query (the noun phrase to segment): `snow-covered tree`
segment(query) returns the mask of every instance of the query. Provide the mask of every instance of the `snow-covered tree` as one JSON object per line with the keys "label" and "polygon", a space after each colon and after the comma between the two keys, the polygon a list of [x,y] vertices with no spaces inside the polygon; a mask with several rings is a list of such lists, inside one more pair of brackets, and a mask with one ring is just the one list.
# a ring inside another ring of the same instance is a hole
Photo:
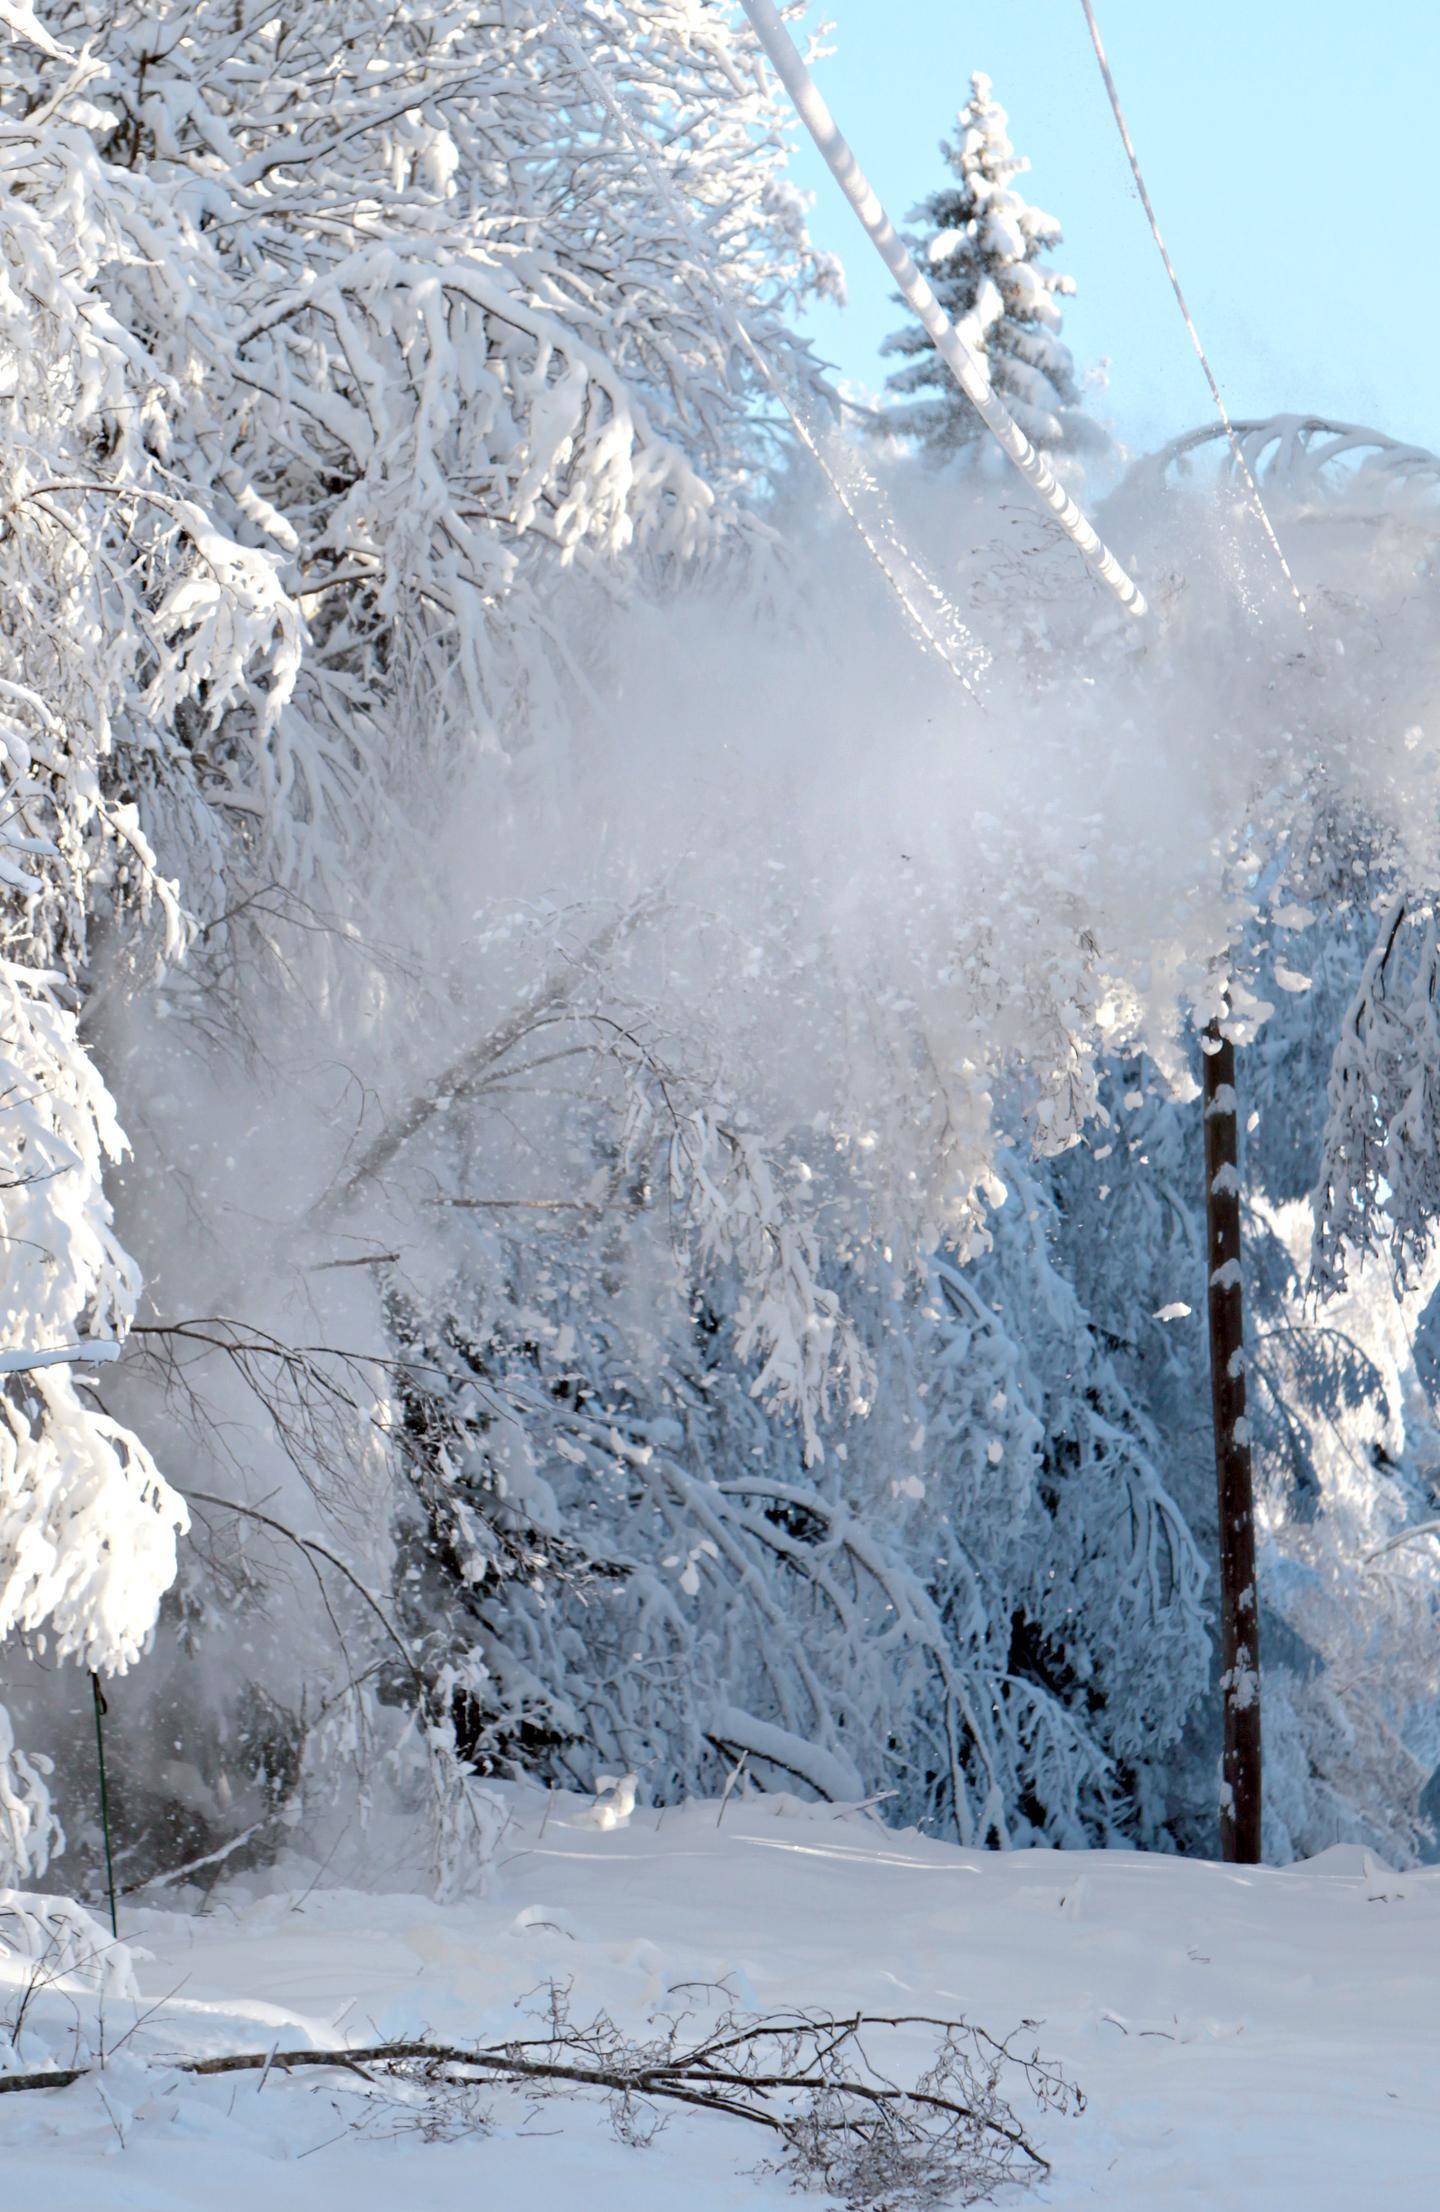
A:
{"label": "snow-covered tree", "polygon": [[[976,353],[986,361],[995,388],[1033,445],[1054,449],[1094,444],[1099,433],[1084,413],[1072,358],[1061,338],[1062,300],[1074,294],[1074,280],[1050,266],[1047,258],[1063,240],[1057,218],[1030,204],[1014,186],[1032,165],[1012,149],[1006,112],[993,98],[990,78],[976,72],[953,139],[942,142],[941,151],[953,178],[930,194],[911,214],[912,247],[940,302]],[[984,438],[983,426],[937,355],[926,333],[913,319],[887,339],[881,351],[904,359],[886,382],[899,401],[884,411],[884,425],[940,460]]]}
{"label": "snow-covered tree", "polygon": [[[74,1379],[88,1349],[113,1359],[137,1304],[139,1273],[115,1240],[103,1170],[124,1144],[96,1052],[148,1126],[127,1204],[137,1229],[183,1189],[194,1227],[209,1206],[183,1102],[203,1063],[268,1051],[306,937],[323,949],[304,986],[352,1014],[383,1001],[384,967],[345,954],[372,886],[413,869],[435,783],[490,746],[519,746],[548,694],[594,652],[579,588],[571,638],[555,631],[538,579],[568,567],[593,579],[592,615],[629,573],[757,542],[745,496],[771,451],[751,401],[756,359],[805,382],[814,374],[785,320],[792,301],[831,276],[808,249],[768,86],[728,21],[676,4],[577,11],[562,24],[437,0],[404,8],[313,5],[270,18],[216,4],[158,9],[61,0],[7,10],[3,272],[5,649],[6,1103],[14,1151],[6,1191],[6,1470],[0,1495],[0,1632],[20,1632],[100,1669],[128,1663],[150,1635],[186,1514],[139,1440]],[[9,1843],[43,1834],[38,1767],[6,1763]],[[153,1350],[184,1343],[151,1308]],[[136,1075],[167,1064],[158,1097]],[[752,353],[734,338],[740,299]]]}

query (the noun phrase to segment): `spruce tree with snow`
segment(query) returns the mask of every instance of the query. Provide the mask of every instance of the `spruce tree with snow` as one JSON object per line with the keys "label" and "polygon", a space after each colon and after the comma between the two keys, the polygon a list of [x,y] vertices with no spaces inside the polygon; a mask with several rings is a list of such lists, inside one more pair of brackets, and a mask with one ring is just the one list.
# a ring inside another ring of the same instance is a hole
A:
{"label": "spruce tree with snow", "polygon": [[[1063,449],[1096,444],[1100,434],[1082,411],[1072,356],[1061,339],[1061,299],[1074,294],[1074,279],[1045,265],[1043,258],[1063,240],[1057,218],[1032,205],[1013,187],[1031,164],[1012,149],[1006,111],[994,100],[988,76],[973,74],[970,100],[958,116],[956,137],[940,146],[954,179],[933,192],[911,215],[920,229],[910,242],[943,308],[989,366],[992,382],[1024,432],[1038,448]],[[885,427],[919,443],[929,456],[940,461],[981,439],[984,427],[914,318],[887,339],[881,351],[904,358],[886,384],[903,402],[884,411]]]}

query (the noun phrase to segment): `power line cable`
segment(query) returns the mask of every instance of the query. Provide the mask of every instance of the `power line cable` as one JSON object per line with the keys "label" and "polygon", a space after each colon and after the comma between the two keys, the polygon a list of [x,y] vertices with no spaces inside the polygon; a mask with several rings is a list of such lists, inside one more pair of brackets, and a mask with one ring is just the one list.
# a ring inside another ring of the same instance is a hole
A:
{"label": "power line cable", "polygon": [[[913,637],[959,681],[976,705],[984,707],[975,680],[987,657],[948,598],[898,537],[884,508],[878,530],[864,517],[854,484],[848,488],[826,451],[822,434],[807,421],[798,398],[785,388],[726,293],[729,287],[723,272],[716,269],[716,301],[732,342],[743,352],[785,414],[899,605]],[[577,38],[555,25],[573,60],[588,80],[609,117],[622,132],[699,264],[708,258],[707,251],[696,238],[689,211],[674,184],[659,165],[649,143]],[[862,493],[883,502],[883,495],[853,454],[846,453],[846,467]],[[904,574],[886,555],[892,555],[931,602],[950,637],[943,637],[917,602]],[[579,0],[563,0],[570,11],[583,19],[585,11]]]}
{"label": "power line cable", "polygon": [[1106,91],[1142,206],[1194,350],[1202,368],[1217,413],[1261,528],[1284,576],[1305,628],[1311,629],[1309,613],[1224,400],[1218,381],[1190,310],[1173,261],[1162,234],[1123,109],[1098,24],[1092,0],[1080,0]]}
{"label": "power line cable", "polygon": [[1129,615],[1139,618],[1148,611],[1144,596],[994,392],[984,360],[960,336],[896,232],[884,208],[836,124],[807,67],[771,0],[741,0],[745,13],[809,133],[860,222],[958,384],[1008,458],[1055,517],[1063,531]]}

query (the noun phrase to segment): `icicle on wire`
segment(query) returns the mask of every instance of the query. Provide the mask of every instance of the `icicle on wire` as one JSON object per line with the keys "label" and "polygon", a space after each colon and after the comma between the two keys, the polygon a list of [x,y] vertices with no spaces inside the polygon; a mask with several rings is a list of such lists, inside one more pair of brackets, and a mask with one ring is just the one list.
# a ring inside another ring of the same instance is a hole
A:
{"label": "icicle on wire", "polygon": [[1187,303],[1178,274],[1161,231],[1119,97],[1091,0],[1080,0],[1108,98],[1142,206],[1193,347],[1207,381],[1213,403],[1261,529],[1282,572],[1305,629],[1311,629],[1309,611],[1274,526],[1258,484],[1231,419],[1207,353]]}
{"label": "icicle on wire", "polygon": [[[718,304],[734,344],[748,357],[764,384],[782,409],[899,605],[911,635],[958,680],[978,707],[984,704],[972,673],[918,607],[905,579],[887,559],[887,551],[828,457],[818,434],[806,420],[798,400],[785,389],[727,295],[728,286],[722,272],[717,272]],[[694,238],[689,212],[672,182],[657,163],[650,146],[579,41],[555,25],[573,60],[586,76],[608,115],[631,145],[652,186],[666,204],[685,238]],[[947,629],[978,672],[988,659],[951,602],[897,536],[887,515],[882,525],[894,555],[933,602]],[[851,465],[866,490],[884,501],[878,487],[852,459]],[[573,12],[584,15],[580,0],[563,0]]]}
{"label": "icicle on wire", "polygon": [[961,338],[900,238],[839,129],[771,0],[741,0],[742,6],[799,115],[872,242],[958,384],[1008,458],[1041,499],[1089,565],[1129,614],[1138,618],[1149,612],[1143,595],[994,392],[983,361]]}
{"label": "icicle on wire", "polygon": [[[793,398],[788,395],[739,318],[734,319],[735,336],[767,386],[784,409],[798,437],[822,473],[832,493],[898,601],[913,636],[951,671],[978,706],[984,706],[973,678],[914,601],[903,577],[897,574],[886,557],[886,550],[870,527]],[[945,595],[886,523],[893,551],[935,603],[953,634],[964,640],[964,648],[978,668],[987,658]],[[883,498],[871,477],[851,460],[865,490]]]}

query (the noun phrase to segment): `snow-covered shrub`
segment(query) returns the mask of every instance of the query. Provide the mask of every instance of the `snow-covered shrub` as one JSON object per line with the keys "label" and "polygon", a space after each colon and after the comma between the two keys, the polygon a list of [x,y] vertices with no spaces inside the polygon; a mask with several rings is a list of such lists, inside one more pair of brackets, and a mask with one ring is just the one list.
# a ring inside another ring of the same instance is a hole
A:
{"label": "snow-covered shrub", "polygon": [[53,1812],[48,1784],[54,1763],[43,1754],[27,1756],[15,1743],[9,1715],[0,1707],[0,1867],[24,1881],[43,1878],[51,1857],[63,1847],[63,1834]]}

